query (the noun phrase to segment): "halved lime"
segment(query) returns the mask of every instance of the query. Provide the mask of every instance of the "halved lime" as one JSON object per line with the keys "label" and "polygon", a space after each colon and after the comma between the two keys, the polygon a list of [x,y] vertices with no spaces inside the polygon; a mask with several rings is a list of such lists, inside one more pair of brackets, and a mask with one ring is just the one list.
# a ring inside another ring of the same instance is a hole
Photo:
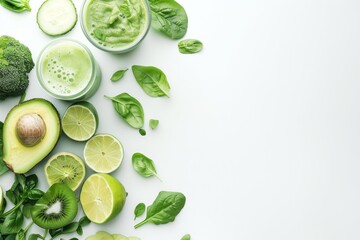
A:
{"label": "halved lime", "polygon": [[98,125],[98,115],[96,110],[94,106],[90,103],[86,101],[82,101],[74,104],[68,107],[64,114],[62,118],[62,128],[64,133],[70,138],[77,141],[85,141],[91,138],[95,133],[97,129]]}
{"label": "halved lime", "polygon": [[115,178],[107,174],[95,173],[87,178],[83,185],[80,195],[80,200],[83,210],[85,214],[92,222],[100,224],[104,223],[108,221],[120,213],[125,203],[126,197],[126,192],[122,184]]}
{"label": "halved lime", "polygon": [[108,134],[98,134],[93,137],[89,140],[87,142],[84,149],[84,158],[87,165],[92,169],[97,172],[102,173],[108,173],[112,172],[117,169],[120,165],[123,159],[124,154],[123,152],[123,148],[121,144],[117,138],[112,135]]}
{"label": "halved lime", "polygon": [[83,180],[85,176],[85,166],[82,159],[78,156],[72,153],[66,152],[61,152],[52,156],[48,161],[45,166],[45,174],[48,182],[50,186],[56,183],[64,183],[70,187],[74,191],[79,187]]}

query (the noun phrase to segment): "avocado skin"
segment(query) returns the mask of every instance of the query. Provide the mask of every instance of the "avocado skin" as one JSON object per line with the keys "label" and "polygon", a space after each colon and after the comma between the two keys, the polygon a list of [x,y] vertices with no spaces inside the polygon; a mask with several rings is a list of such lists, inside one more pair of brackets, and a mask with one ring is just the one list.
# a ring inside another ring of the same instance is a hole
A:
{"label": "avocado skin", "polygon": [[[50,154],[57,144],[60,138],[61,132],[61,124],[59,112],[53,104],[46,99],[38,98],[32,98],[34,99],[27,100],[17,105],[10,110],[5,119],[3,129],[3,160],[9,168],[15,173],[23,174],[26,173]],[[37,145],[29,147],[22,145],[20,141],[18,140],[16,132],[16,123],[19,118],[25,114],[29,114],[30,113],[35,113],[40,115],[44,121],[46,126],[46,132],[44,138]]]}

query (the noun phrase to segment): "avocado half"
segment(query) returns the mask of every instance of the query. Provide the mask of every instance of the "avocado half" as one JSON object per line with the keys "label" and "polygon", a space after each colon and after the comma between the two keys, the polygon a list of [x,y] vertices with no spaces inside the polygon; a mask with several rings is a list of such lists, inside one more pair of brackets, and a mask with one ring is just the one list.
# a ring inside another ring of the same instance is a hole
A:
{"label": "avocado half", "polygon": [[16,173],[26,173],[47,156],[53,149],[56,145],[60,137],[61,129],[59,113],[52,103],[44,99],[36,98],[21,103],[12,108],[5,119],[3,127],[3,160],[12,171]]}

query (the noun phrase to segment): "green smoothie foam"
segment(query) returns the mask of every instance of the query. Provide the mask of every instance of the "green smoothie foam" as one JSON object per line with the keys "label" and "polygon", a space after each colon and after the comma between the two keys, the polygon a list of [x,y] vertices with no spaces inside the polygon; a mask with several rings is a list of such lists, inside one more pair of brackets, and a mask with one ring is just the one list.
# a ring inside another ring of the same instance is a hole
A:
{"label": "green smoothie foam", "polygon": [[150,24],[150,19],[149,12],[146,0],[89,0],[84,3],[82,21],[83,27],[89,39],[97,46],[103,49],[108,49],[109,51],[124,50],[131,48],[139,42],[146,34]]}
{"label": "green smoothie foam", "polygon": [[64,96],[69,95],[76,95],[85,89],[91,79],[93,65],[90,58],[86,50],[76,43],[72,42],[63,42],[55,45],[46,51],[41,63],[41,74],[43,79],[43,83],[45,87],[56,95]]}

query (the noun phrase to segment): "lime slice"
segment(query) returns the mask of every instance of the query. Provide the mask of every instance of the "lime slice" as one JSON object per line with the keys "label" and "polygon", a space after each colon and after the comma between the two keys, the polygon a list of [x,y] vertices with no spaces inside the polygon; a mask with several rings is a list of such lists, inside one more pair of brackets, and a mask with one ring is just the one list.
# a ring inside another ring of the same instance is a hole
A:
{"label": "lime slice", "polygon": [[97,172],[102,173],[108,173],[112,172],[117,169],[120,165],[123,159],[124,154],[123,152],[123,148],[121,144],[118,139],[111,135],[107,134],[98,134],[93,137],[89,140],[87,142],[84,149],[84,158],[87,165],[92,169]]}
{"label": "lime slice", "polygon": [[121,234],[112,234],[113,239],[116,240],[127,240],[129,239],[125,236]]}
{"label": "lime slice", "polygon": [[82,159],[76,155],[71,153],[65,152],[61,152],[56,154],[49,159],[45,166],[45,174],[48,182],[50,186],[56,183],[64,183],[70,187],[74,191],[79,187],[85,176],[85,166]]}
{"label": "lime slice", "polygon": [[86,238],[86,240],[112,240],[114,239],[112,235],[104,231],[100,231],[95,234]]}
{"label": "lime slice", "polygon": [[80,200],[83,210],[85,214],[92,222],[100,224],[104,223],[108,221],[114,217],[119,214],[125,203],[126,197],[126,192],[122,184],[118,180],[111,176],[107,174],[103,174],[95,173],[89,177],[84,183],[80,195]]}
{"label": "lime slice", "polygon": [[85,101],[81,101],[74,104],[68,107],[63,116],[62,121],[62,128],[65,134],[70,138],[77,141],[85,141],[91,138],[95,133],[97,129],[98,125],[98,115],[96,110],[94,106],[90,103]]}

